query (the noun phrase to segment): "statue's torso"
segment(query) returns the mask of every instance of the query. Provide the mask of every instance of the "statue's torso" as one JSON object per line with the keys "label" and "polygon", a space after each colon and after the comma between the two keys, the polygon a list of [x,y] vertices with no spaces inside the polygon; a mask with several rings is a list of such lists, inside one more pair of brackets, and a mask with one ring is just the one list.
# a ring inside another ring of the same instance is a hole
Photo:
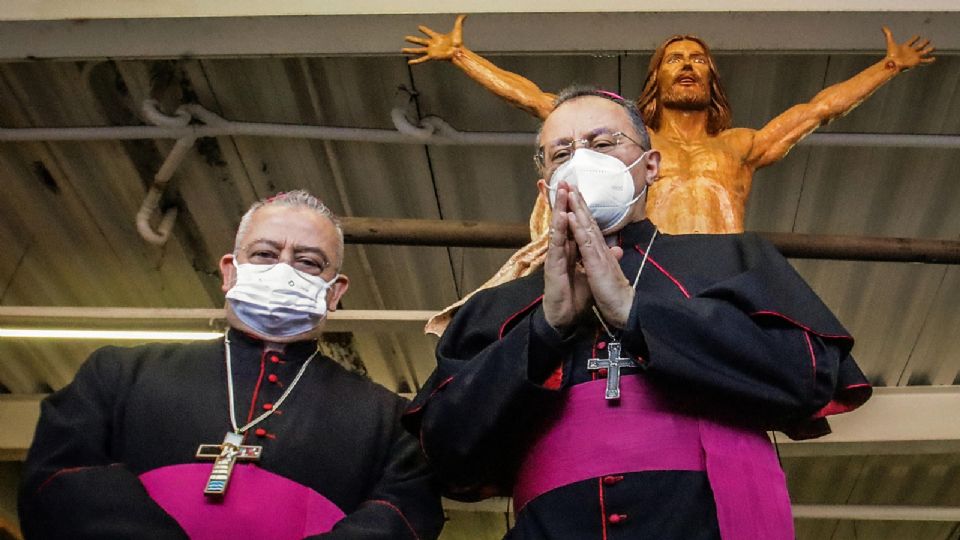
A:
{"label": "statue's torso", "polygon": [[729,130],[716,136],[706,136],[693,141],[664,136],[651,132],[652,146],[661,152],[659,180],[651,187],[646,208],[648,217],[663,231],[672,234],[707,233],[734,233],[743,231],[744,209],[749,194],[753,170],[744,163],[745,151],[742,130]]}

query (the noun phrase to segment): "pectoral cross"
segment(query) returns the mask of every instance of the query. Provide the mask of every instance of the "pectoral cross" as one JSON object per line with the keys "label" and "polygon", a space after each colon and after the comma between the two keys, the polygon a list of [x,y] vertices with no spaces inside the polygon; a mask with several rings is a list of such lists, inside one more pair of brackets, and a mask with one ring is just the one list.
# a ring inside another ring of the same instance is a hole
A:
{"label": "pectoral cross", "polygon": [[196,459],[214,459],[213,467],[204,490],[204,494],[209,497],[222,497],[225,493],[235,464],[238,460],[245,461],[258,461],[262,453],[262,446],[243,445],[243,435],[229,431],[225,437],[222,444],[202,444],[197,448]]}
{"label": "pectoral cross", "polygon": [[624,367],[637,367],[637,364],[630,358],[621,357],[621,343],[614,341],[610,341],[607,346],[608,355],[607,359],[593,358],[588,359],[587,369],[593,371],[605,368],[607,369],[607,376],[605,394],[605,399],[610,400],[618,400],[620,397],[620,369]]}

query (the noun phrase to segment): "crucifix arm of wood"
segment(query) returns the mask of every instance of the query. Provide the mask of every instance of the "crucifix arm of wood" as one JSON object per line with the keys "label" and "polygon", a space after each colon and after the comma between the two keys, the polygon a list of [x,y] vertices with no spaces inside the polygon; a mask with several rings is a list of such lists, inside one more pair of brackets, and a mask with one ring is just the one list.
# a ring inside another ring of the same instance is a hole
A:
{"label": "crucifix arm of wood", "polygon": [[781,160],[794,145],[819,127],[851,111],[878,89],[901,72],[917,66],[932,63],[935,59],[931,55],[934,50],[929,41],[916,36],[901,44],[896,43],[888,27],[882,27],[886,38],[887,53],[885,57],[848,80],[829,86],[817,94],[810,102],[796,105],[775,118],[762,128],[754,133],[752,144],[747,160],[756,169]]}
{"label": "crucifix arm of wood", "polygon": [[412,65],[434,60],[443,60],[450,61],[486,89],[517,107],[543,120],[553,108],[555,95],[543,91],[533,82],[519,75],[502,69],[467,48],[463,45],[462,28],[466,15],[459,15],[456,20],[453,30],[447,34],[440,34],[423,25],[418,27],[420,31],[429,37],[406,36],[406,41],[420,46],[401,49],[404,54],[421,55],[408,61]]}

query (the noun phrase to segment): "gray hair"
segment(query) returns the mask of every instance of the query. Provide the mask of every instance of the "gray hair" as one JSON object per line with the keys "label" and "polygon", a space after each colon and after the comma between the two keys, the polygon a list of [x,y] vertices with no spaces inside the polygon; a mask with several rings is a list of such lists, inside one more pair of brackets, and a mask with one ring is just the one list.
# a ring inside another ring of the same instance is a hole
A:
{"label": "gray hair", "polygon": [[[624,109],[634,128],[639,138],[638,142],[644,151],[651,149],[651,143],[648,132],[639,109],[634,102],[626,100],[618,95],[594,86],[578,85],[573,85],[565,88],[558,93],[553,104],[553,111],[561,105],[569,101],[584,97],[598,97],[615,103]],[[543,123],[537,131],[535,162],[538,168],[542,168],[542,157],[540,145],[540,141]]]}
{"label": "gray hair", "polygon": [[334,213],[316,197],[304,190],[296,190],[288,192],[281,192],[271,197],[260,200],[251,205],[241,219],[235,238],[234,254],[238,253],[241,248],[241,240],[245,237],[254,213],[261,208],[271,206],[280,206],[294,208],[304,208],[312,210],[330,221],[334,226],[337,233],[338,243],[336,252],[338,273],[343,262],[344,238],[343,230],[340,221]]}

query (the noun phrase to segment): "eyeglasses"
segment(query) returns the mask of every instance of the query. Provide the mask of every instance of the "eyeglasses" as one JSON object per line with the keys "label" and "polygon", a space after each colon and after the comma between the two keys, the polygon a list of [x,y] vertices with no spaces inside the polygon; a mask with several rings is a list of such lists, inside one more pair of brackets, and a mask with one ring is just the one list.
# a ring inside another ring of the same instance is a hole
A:
{"label": "eyeglasses", "polygon": [[534,157],[537,165],[542,169],[548,165],[552,168],[561,165],[570,159],[577,148],[586,148],[604,154],[611,153],[622,144],[624,139],[637,145],[644,149],[642,145],[621,131],[613,133],[599,133],[587,138],[558,143],[547,148],[541,146]]}
{"label": "eyeglasses", "polygon": [[255,242],[241,249],[247,254],[248,263],[259,265],[272,265],[281,262],[285,262],[298,271],[311,275],[318,276],[331,264],[325,255],[318,250],[298,250],[294,252],[291,261],[283,261],[282,250],[275,246],[262,242]]}

